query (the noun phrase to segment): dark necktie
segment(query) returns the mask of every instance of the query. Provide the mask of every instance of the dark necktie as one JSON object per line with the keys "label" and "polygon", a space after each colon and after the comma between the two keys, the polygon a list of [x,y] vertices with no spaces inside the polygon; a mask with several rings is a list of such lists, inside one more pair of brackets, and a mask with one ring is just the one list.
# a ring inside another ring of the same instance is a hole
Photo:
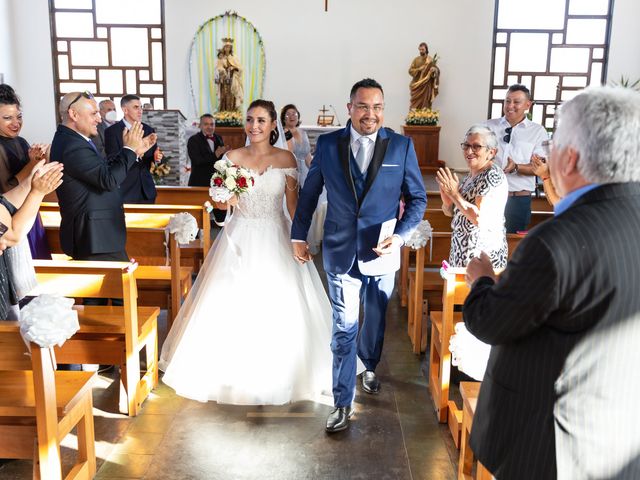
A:
{"label": "dark necktie", "polygon": [[98,154],[99,154],[99,153],[96,146],[92,140],[90,139],[89,138],[88,142],[94,151]]}

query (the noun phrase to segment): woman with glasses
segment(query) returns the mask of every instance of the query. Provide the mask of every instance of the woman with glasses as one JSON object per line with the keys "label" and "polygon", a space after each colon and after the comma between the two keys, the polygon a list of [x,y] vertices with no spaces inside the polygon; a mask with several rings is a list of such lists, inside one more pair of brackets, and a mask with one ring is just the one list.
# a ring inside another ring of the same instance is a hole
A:
{"label": "woman with glasses", "polygon": [[448,168],[439,168],[436,179],[438,183],[443,205],[442,209],[445,215],[452,217],[452,233],[449,263],[454,267],[466,267],[471,258],[478,257],[483,250],[489,255],[494,268],[502,268],[506,266],[508,253],[504,222],[504,211],[508,194],[507,178],[501,168],[494,163],[499,143],[494,133],[487,126],[475,125],[469,129],[461,146],[464,157],[469,167],[469,173],[460,183],[456,174],[451,172]]}
{"label": "woman with glasses", "polygon": [[[300,113],[295,105],[289,104],[281,109],[280,118],[284,128],[289,150],[293,152],[297,162],[300,188],[303,187],[312,160],[311,151],[309,140],[305,131],[298,128],[301,124]],[[323,226],[326,215],[327,202],[325,191],[318,200],[318,205],[314,214],[311,226],[307,240],[311,253],[315,255],[319,252],[320,245],[323,234]]]}
{"label": "woman with glasses", "polygon": [[[31,146],[20,134],[23,124],[23,120],[20,101],[13,88],[3,83],[0,87],[0,147],[4,152],[4,161],[0,162],[0,193],[4,193],[18,185],[18,176],[21,171],[30,172],[35,164],[42,159],[49,159],[50,144],[35,144]],[[32,258],[37,259],[51,259],[51,255],[40,216],[38,215],[33,226],[27,236]]]}

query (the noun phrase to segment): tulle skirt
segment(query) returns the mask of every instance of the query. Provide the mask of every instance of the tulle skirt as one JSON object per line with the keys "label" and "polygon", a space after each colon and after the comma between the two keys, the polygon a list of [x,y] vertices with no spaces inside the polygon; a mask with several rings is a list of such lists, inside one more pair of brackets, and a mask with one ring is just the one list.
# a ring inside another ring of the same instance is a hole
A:
{"label": "tulle skirt", "polygon": [[312,262],[300,266],[293,258],[287,220],[283,217],[276,219],[248,219],[235,215],[217,238],[189,295],[182,307],[162,348],[160,366],[164,373],[163,381],[182,396],[201,401],[213,400],[222,403],[245,405],[276,405],[301,400],[313,400],[323,393],[330,393],[332,358],[330,347],[332,324],[331,307],[318,274]]}

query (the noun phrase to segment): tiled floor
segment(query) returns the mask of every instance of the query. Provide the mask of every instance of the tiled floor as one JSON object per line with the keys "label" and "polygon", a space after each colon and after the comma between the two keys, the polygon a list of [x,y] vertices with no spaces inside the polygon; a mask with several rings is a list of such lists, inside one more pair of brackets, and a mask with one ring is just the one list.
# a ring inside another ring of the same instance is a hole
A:
{"label": "tiled floor", "polygon": [[[331,406],[309,402],[303,402],[280,407],[247,407],[195,402],[176,396],[171,389],[161,384],[144,404],[141,414],[133,419],[117,414],[117,384],[108,376],[102,376],[94,392],[96,437],[99,470],[96,479],[230,479],[332,479],[424,479],[435,480],[456,478],[457,454],[446,425],[437,424],[426,386],[424,358],[412,355],[406,331],[406,309],[401,309],[395,295],[389,309],[383,360],[378,369],[383,385],[381,393],[375,397],[359,391],[356,400],[356,413],[349,430],[330,436],[324,433],[324,423]],[[31,461],[10,461],[0,466],[0,479],[31,479]],[[64,447],[63,455],[70,459],[74,450]]]}

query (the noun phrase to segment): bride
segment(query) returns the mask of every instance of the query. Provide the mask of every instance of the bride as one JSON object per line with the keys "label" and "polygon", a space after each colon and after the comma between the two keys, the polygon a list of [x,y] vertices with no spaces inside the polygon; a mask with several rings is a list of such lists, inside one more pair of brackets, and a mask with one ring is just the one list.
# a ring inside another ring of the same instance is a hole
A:
{"label": "bride", "polygon": [[196,400],[243,405],[283,404],[300,400],[314,400],[323,391],[330,392],[332,359],[330,348],[332,321],[330,305],[317,272],[311,261],[302,265],[295,261],[290,242],[290,223],[283,210],[284,199],[290,218],[294,216],[298,192],[296,159],[290,152],[273,146],[278,137],[275,108],[271,101],[255,100],[248,109],[245,128],[249,145],[226,154],[229,160],[250,170],[255,180],[254,188],[229,201],[237,207],[208,255],[192,290],[184,303],[162,348],[159,367],[165,372],[163,381],[182,396]]}

